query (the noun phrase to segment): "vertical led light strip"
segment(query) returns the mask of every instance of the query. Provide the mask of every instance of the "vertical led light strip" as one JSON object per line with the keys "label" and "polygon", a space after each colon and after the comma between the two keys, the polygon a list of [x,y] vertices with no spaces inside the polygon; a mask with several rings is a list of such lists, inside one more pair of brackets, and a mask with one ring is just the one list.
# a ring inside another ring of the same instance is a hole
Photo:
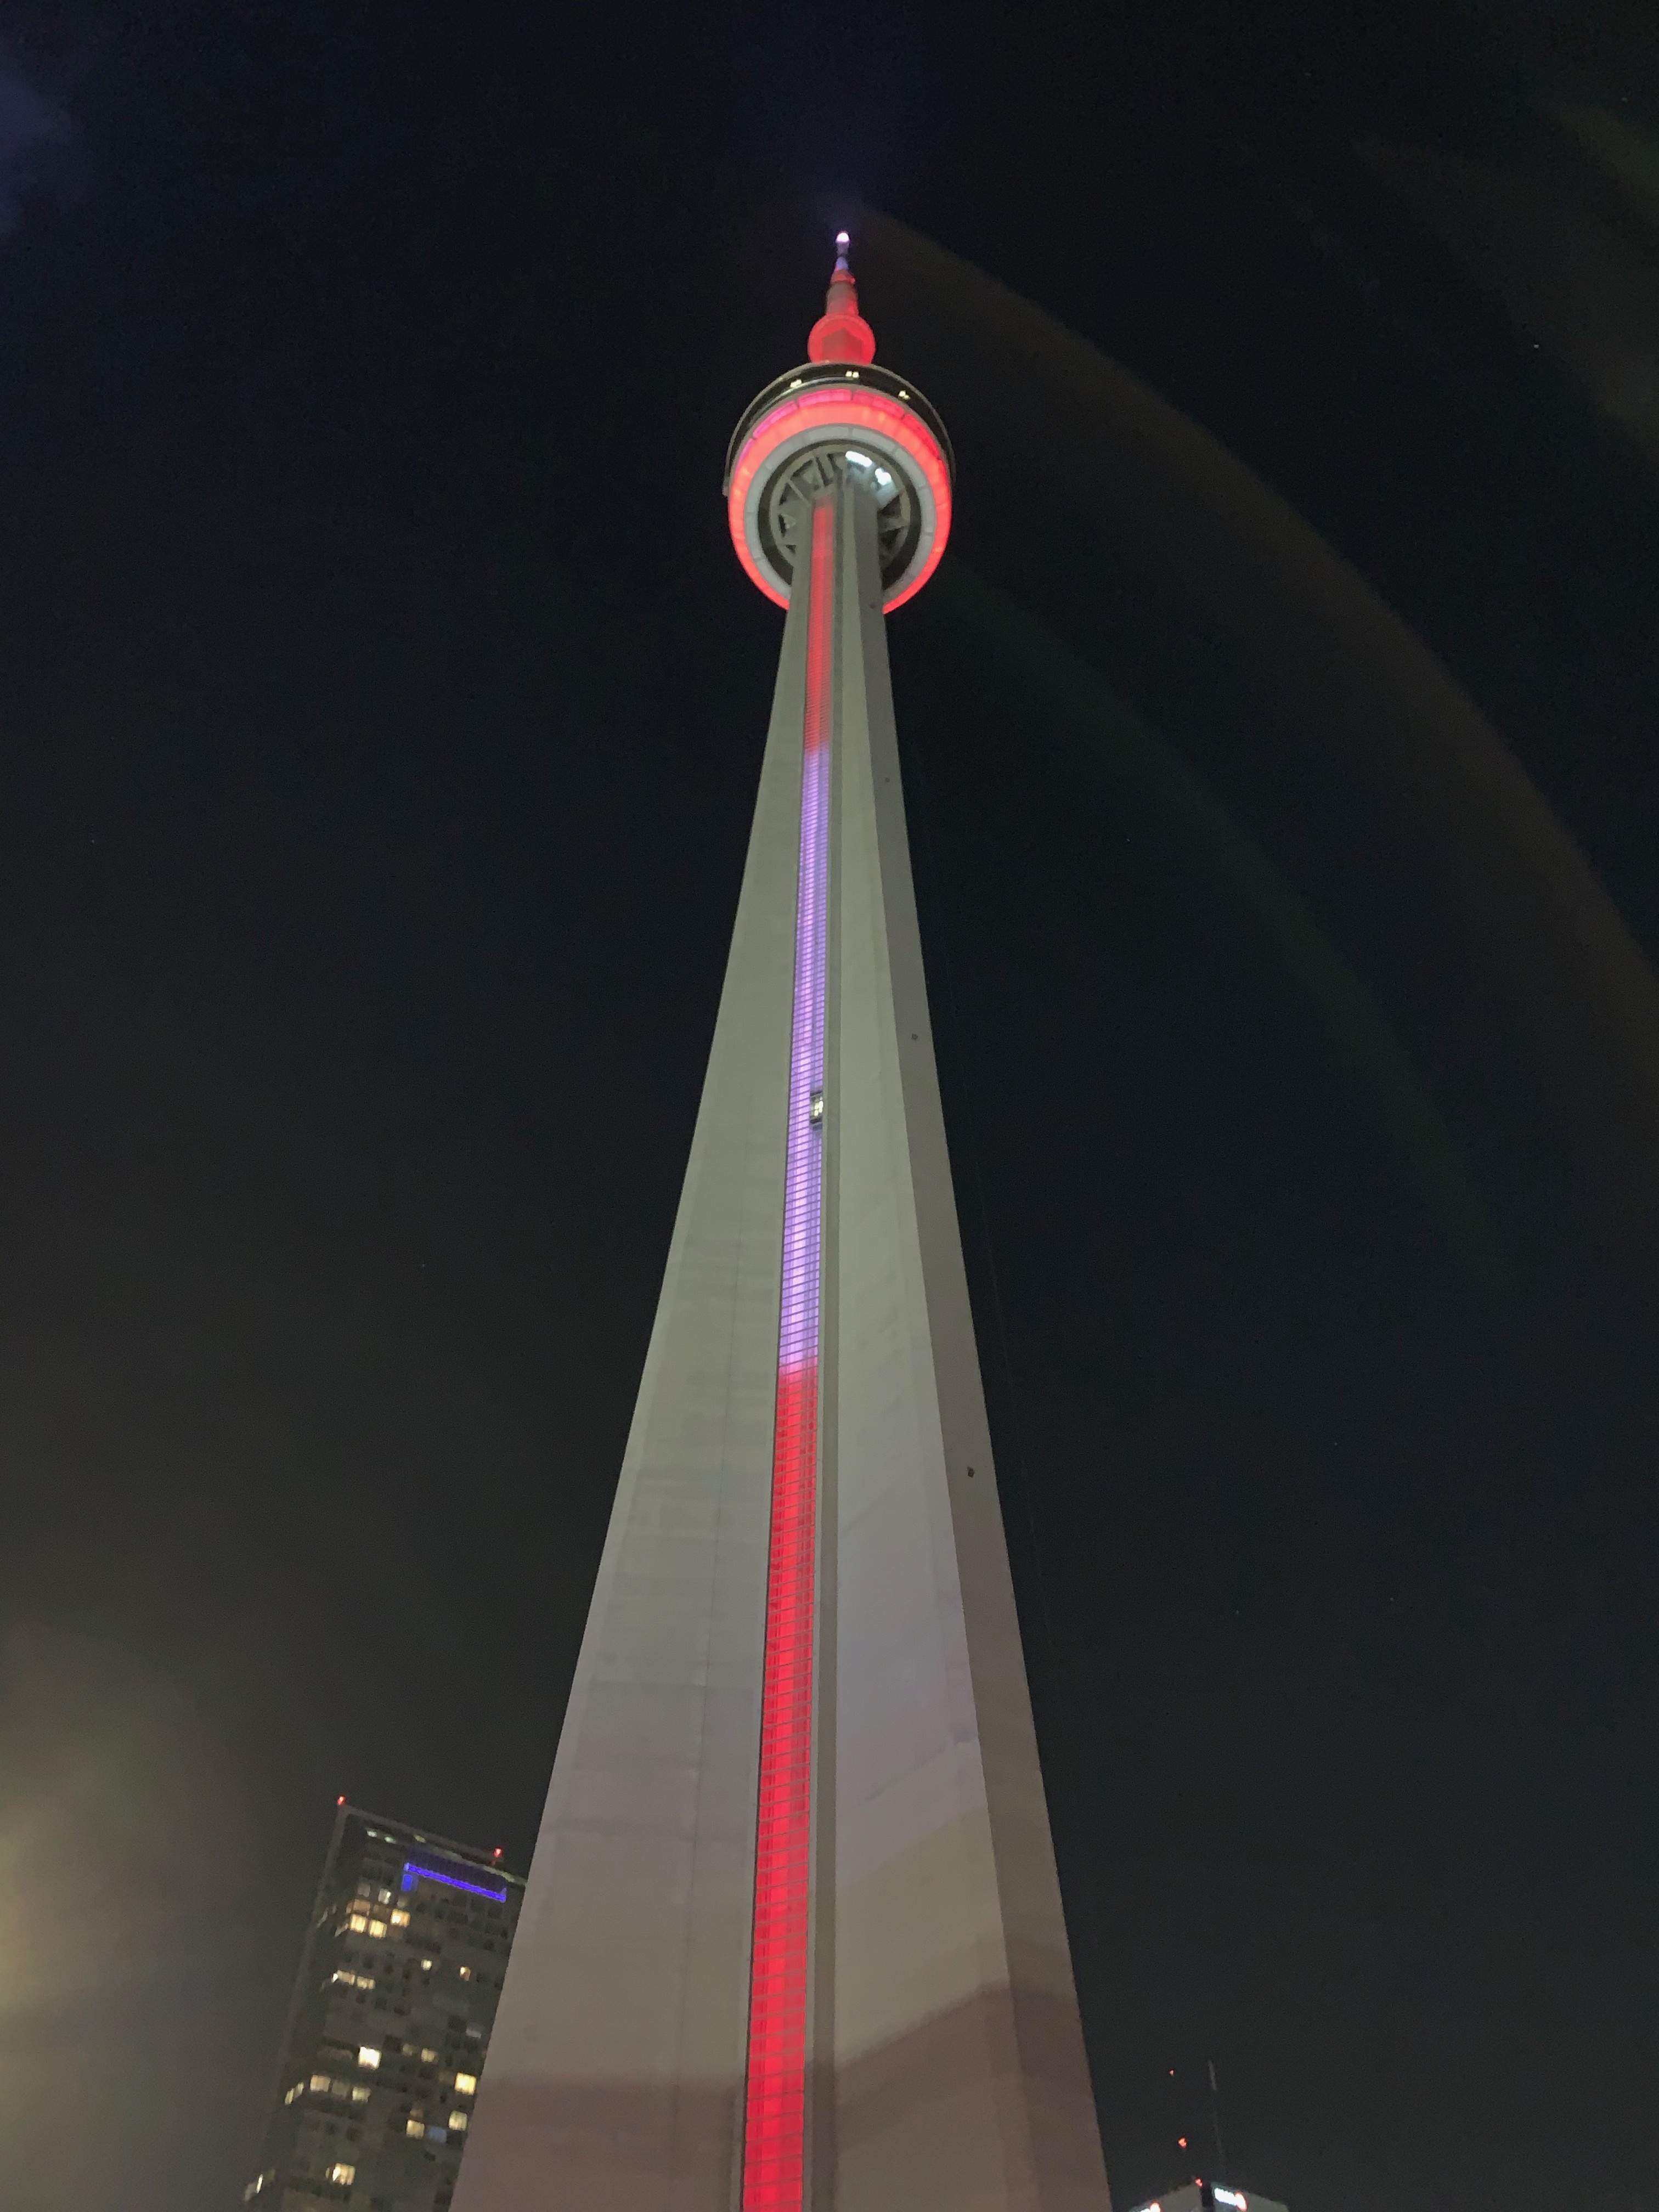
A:
{"label": "vertical led light strip", "polygon": [[744,2148],[743,2212],[803,2212],[809,1946],[822,1168],[830,743],[832,716],[835,507],[832,498],[814,507],[811,541],[793,1007],[791,1049],[779,1356],[773,1463]]}

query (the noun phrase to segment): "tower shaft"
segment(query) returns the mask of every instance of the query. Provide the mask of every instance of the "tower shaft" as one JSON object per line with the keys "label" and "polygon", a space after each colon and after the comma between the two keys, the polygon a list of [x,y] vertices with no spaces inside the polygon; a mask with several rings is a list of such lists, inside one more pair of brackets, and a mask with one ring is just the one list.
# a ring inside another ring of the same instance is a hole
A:
{"label": "tower shaft", "polygon": [[757,807],[713,1048],[640,1393],[460,2184],[455,2212],[1109,2212],[1026,1684],[957,1227],[923,975],[886,654],[885,611],[920,590],[945,543],[951,494],[948,440],[927,402],[878,368],[843,255],[811,362],[759,395],[733,440],[727,510],[744,566],[787,611]]}

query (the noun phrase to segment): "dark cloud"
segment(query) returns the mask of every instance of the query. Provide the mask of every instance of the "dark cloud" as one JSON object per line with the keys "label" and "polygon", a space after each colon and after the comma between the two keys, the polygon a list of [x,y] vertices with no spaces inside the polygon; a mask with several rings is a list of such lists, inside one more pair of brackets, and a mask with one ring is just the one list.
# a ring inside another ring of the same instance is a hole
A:
{"label": "dark cloud", "polygon": [[1296,746],[1305,768],[1340,761],[1352,792],[1366,792],[1416,881],[1443,902],[1448,938],[1469,960],[1485,1004],[1510,1006],[1528,1033],[1606,1227],[1652,1271],[1659,1248],[1659,983],[1649,958],[1568,829],[1452,673],[1336,550],[1221,443],[1055,319],[896,221],[872,210],[863,217],[864,270],[874,274],[906,360],[942,358],[963,380],[951,410],[957,437],[1018,454],[1030,486],[1048,477],[1052,499],[1083,486],[1090,495],[1091,532],[1112,559],[1158,579],[1217,635],[1231,638],[1288,746]]}
{"label": "dark cloud", "polygon": [[64,107],[31,85],[9,61],[0,57],[0,238],[16,232],[30,204],[40,200],[65,206],[83,197],[87,186],[84,147],[80,131]]}
{"label": "dark cloud", "polygon": [[[1383,183],[1467,270],[1473,281],[1495,295],[1533,341],[1547,348],[1579,381],[1606,415],[1624,429],[1651,465],[1659,465],[1659,264],[1645,236],[1626,232],[1548,183],[1431,149],[1375,144],[1365,155]],[[1632,198],[1639,209],[1644,180],[1635,157],[1644,143],[1634,131],[1592,137],[1581,120],[1581,134],[1615,174],[1614,156],[1626,163]]]}

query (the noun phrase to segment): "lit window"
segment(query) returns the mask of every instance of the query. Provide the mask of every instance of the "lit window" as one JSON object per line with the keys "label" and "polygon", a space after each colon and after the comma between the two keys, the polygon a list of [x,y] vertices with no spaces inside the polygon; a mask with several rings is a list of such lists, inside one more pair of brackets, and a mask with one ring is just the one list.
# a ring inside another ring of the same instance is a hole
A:
{"label": "lit window", "polygon": [[407,1911],[399,1909],[392,1911],[390,1917],[391,1925],[396,1928],[407,1928],[410,1923],[410,1917]]}
{"label": "lit window", "polygon": [[350,2086],[350,2094],[353,2101],[356,2103],[366,2103],[368,2100],[370,2094],[368,2085],[358,2084]]}
{"label": "lit window", "polygon": [[459,1970],[459,1978],[464,1980],[470,1980],[473,1978],[473,1971],[471,1967],[467,1966],[462,1966]]}
{"label": "lit window", "polygon": [[366,1881],[359,1881],[356,1886],[356,1894],[359,1899],[367,1899],[372,1895],[371,1885]]}
{"label": "lit window", "polygon": [[386,1887],[380,1887],[377,1893],[377,1901],[383,1905],[389,1904],[392,1900],[392,1891]]}
{"label": "lit window", "polygon": [[448,2115],[448,2124],[451,2131],[464,2131],[468,2124],[468,2116],[465,2112],[456,2111]]}
{"label": "lit window", "polygon": [[372,2069],[380,2067],[382,2054],[380,2049],[375,2047],[362,2046],[358,2052],[358,2062],[361,2066]]}
{"label": "lit window", "polygon": [[411,2117],[406,2124],[405,2133],[408,2137],[418,2140],[424,2138],[425,2130],[423,2122],[419,2118]]}
{"label": "lit window", "polygon": [[457,2092],[465,2094],[474,2094],[477,2088],[477,2077],[471,2074],[458,2071],[455,2076],[454,2086]]}
{"label": "lit window", "polygon": [[368,1923],[366,1915],[360,1913],[353,1913],[349,1917],[348,1926],[352,1932],[362,1933],[367,1928]]}
{"label": "lit window", "polygon": [[302,2081],[294,2085],[286,2094],[283,2100],[285,2105],[291,2105],[304,2091],[306,2084]]}
{"label": "lit window", "polygon": [[309,2087],[313,2092],[326,2094],[331,2087],[331,2077],[325,2074],[313,2074],[310,2080]]}
{"label": "lit window", "polygon": [[422,1967],[423,1972],[429,1971],[433,1968],[434,1962],[430,1958],[422,1960]]}
{"label": "lit window", "polygon": [[387,1922],[383,1919],[370,1919],[367,1923],[367,1931],[371,1938],[382,1939],[387,1935]]}
{"label": "lit window", "polygon": [[426,2063],[435,2063],[439,2055],[435,2049],[423,2047],[420,2053],[421,2060]]}
{"label": "lit window", "polygon": [[326,2177],[329,2181],[348,2185],[355,2182],[356,2171],[354,2164],[337,2162],[328,2169]]}

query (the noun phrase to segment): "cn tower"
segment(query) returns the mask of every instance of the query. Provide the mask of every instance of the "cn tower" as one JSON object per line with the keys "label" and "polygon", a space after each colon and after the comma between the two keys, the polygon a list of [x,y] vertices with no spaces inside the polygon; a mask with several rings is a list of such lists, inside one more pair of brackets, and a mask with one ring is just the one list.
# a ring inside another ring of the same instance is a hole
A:
{"label": "cn tower", "polygon": [[876,361],[842,236],[808,359],[769,384],[743,414],[729,448],[724,494],[738,561],[786,616],[768,742],[714,1042],[659,1305],[454,2212],[1109,2212],[1003,1531],[943,1121],[913,890],[887,657],[886,616],[922,589],[947,545],[955,466],[943,422],[918,390]]}

